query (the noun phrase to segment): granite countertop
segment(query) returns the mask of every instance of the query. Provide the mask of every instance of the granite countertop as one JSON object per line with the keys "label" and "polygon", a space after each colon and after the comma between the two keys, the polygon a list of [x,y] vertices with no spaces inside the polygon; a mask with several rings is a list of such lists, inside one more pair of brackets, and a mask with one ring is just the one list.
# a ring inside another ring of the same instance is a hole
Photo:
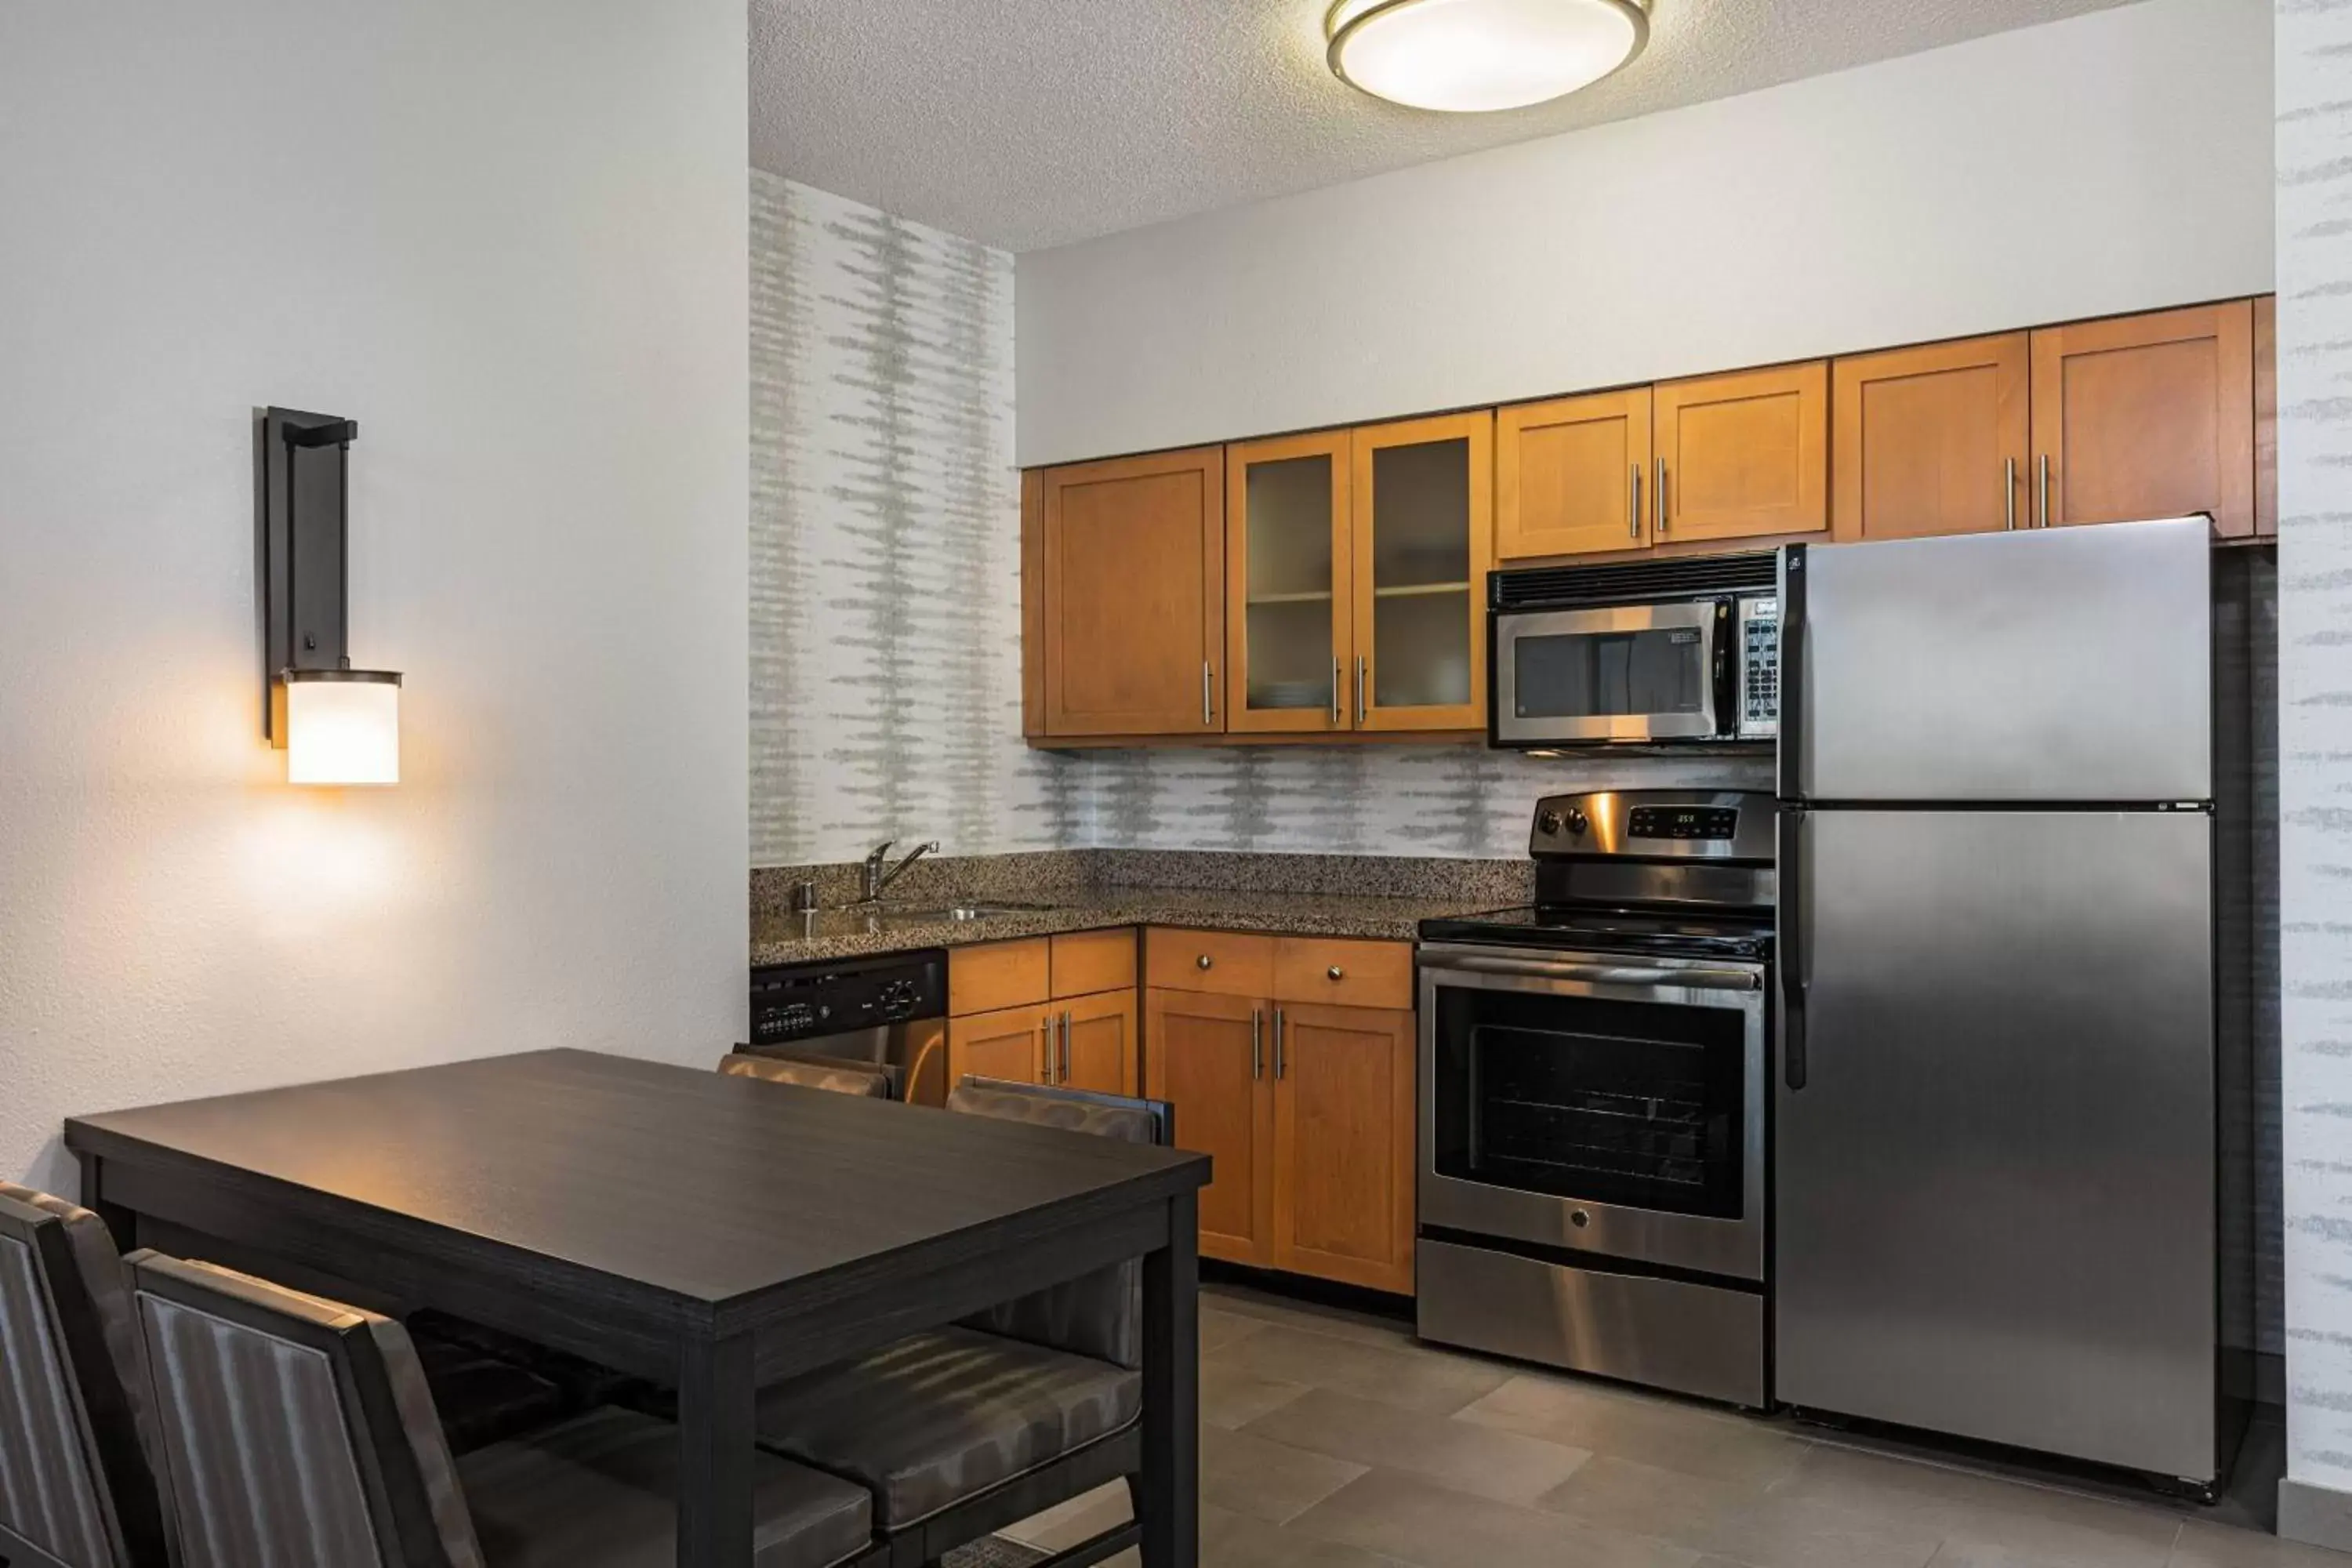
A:
{"label": "granite countertop", "polygon": [[[758,966],[951,946],[1133,925],[1158,925],[1327,937],[1413,941],[1421,921],[1490,910],[1507,903],[1492,896],[1475,901],[1363,894],[1256,892],[1216,889],[1116,887],[1050,893],[1018,901],[1040,905],[968,921],[914,921],[856,909],[826,909],[811,917],[765,910],[754,914],[750,961]],[[933,908],[953,900],[925,900]]]}

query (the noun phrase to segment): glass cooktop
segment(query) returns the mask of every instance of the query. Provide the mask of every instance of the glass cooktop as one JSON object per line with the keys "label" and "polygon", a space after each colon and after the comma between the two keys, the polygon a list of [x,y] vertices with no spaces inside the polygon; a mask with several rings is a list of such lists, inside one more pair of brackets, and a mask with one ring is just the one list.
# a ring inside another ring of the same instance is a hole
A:
{"label": "glass cooktop", "polygon": [[1426,921],[1419,927],[1422,941],[1524,946],[1566,951],[1765,960],[1770,956],[1773,926],[1769,915],[1726,910],[1669,911],[1601,909],[1587,905],[1521,906],[1477,915]]}

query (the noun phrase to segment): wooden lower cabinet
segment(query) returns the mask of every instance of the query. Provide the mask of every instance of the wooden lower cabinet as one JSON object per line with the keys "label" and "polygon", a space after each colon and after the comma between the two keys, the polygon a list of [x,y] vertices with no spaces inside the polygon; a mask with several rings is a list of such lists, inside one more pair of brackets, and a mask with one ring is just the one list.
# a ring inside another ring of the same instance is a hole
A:
{"label": "wooden lower cabinet", "polygon": [[950,1019],[949,1036],[949,1082],[950,1089],[968,1075],[1029,1082],[1045,1082],[1045,1043],[1055,1008],[1043,1004],[1033,1004]]}
{"label": "wooden lower cabinet", "polygon": [[1201,1249],[1204,1256],[1406,1294],[1413,1286],[1415,1086],[1413,1016],[1410,1011],[1288,1004],[1205,992],[1154,989],[1147,1004],[1146,1093],[1174,1104],[1178,1145],[1212,1155],[1216,1173],[1201,1203]]}
{"label": "wooden lower cabinet", "polygon": [[1270,1164],[1275,1141],[1273,1085],[1265,1071],[1265,1005],[1259,1000],[1212,993],[1154,988],[1146,994],[1146,1094],[1174,1104],[1177,1145],[1213,1157],[1213,1180],[1199,1196],[1200,1248],[1203,1256],[1264,1267],[1274,1264],[1273,1185]]}
{"label": "wooden lower cabinet", "polygon": [[1275,1268],[1408,1295],[1413,1289],[1414,1226],[1415,1074],[1413,1015],[1409,1012],[1319,1005],[1287,1005],[1276,1008],[1274,1158],[1272,1163]]}
{"label": "wooden lower cabinet", "polygon": [[1130,989],[1057,1002],[1054,1006],[1058,1057],[1052,1081],[1062,1087],[1116,1095],[1133,1095],[1138,1088],[1139,1047],[1139,1008],[1136,992]]}

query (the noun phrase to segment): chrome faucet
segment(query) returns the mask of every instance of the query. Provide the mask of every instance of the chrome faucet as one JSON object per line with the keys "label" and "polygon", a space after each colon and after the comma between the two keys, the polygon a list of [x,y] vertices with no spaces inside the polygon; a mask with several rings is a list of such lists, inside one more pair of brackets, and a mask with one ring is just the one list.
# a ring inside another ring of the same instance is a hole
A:
{"label": "chrome faucet", "polygon": [[925,855],[938,852],[940,847],[937,841],[927,842],[917,847],[896,864],[885,868],[886,859],[896,840],[885,840],[869,853],[864,861],[863,902],[877,901],[890,884]]}

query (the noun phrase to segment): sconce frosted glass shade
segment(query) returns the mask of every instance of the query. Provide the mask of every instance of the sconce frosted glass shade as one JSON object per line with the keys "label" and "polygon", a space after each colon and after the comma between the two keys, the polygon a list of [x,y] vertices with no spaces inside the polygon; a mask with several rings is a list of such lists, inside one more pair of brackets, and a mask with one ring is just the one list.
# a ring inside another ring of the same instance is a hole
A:
{"label": "sconce frosted glass shade", "polygon": [[394,672],[347,670],[290,670],[285,671],[288,777],[292,784],[329,785],[388,785],[399,783],[399,675]]}

